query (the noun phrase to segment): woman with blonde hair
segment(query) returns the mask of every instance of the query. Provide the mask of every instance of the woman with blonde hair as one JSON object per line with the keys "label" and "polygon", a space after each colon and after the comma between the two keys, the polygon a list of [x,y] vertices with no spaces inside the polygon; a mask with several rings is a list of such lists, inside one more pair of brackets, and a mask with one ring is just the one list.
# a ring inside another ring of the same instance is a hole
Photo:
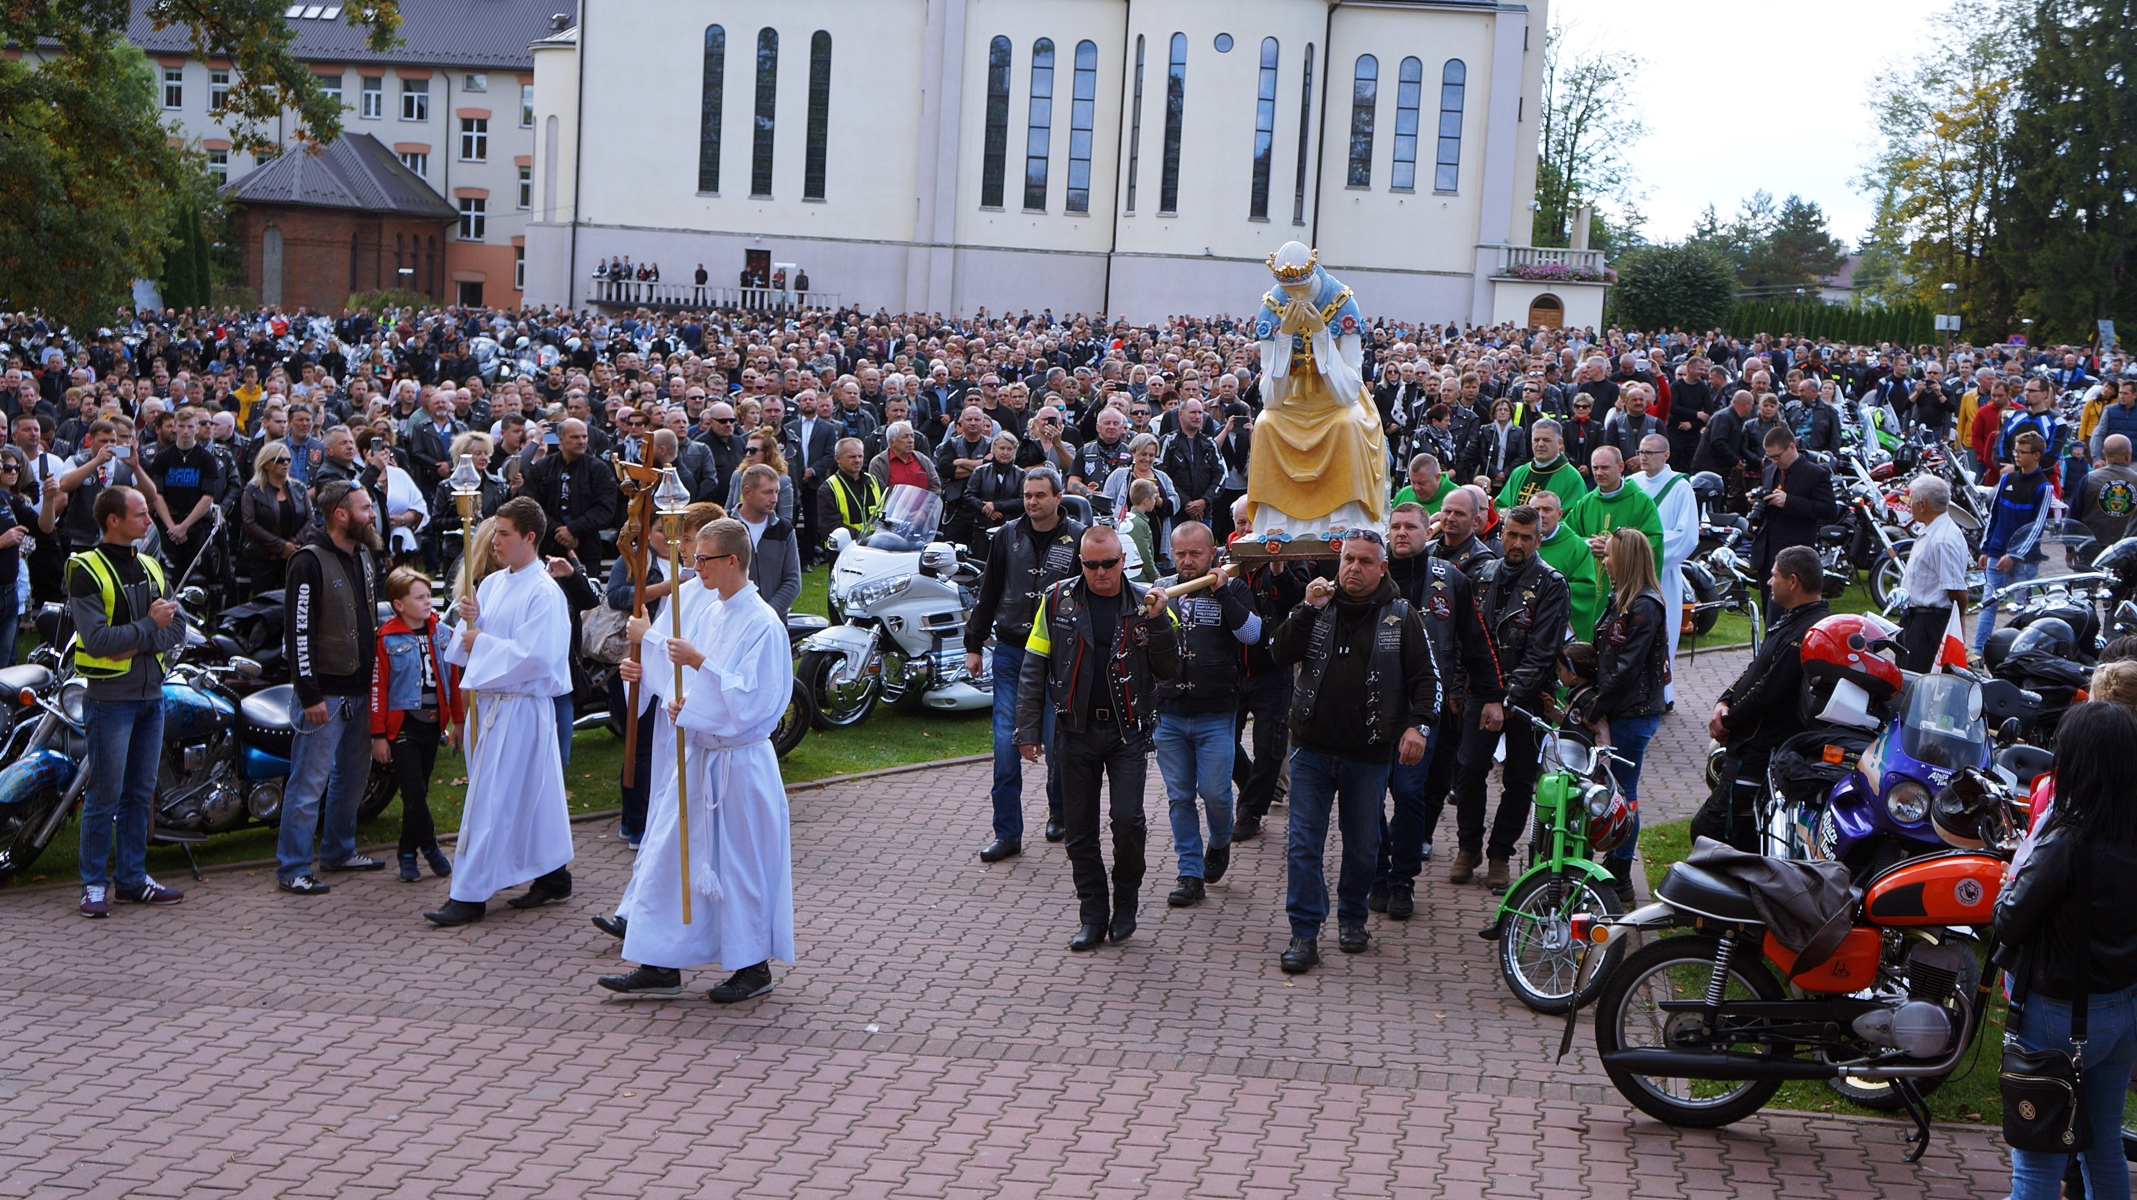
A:
{"label": "woman with blonde hair", "polygon": [[[1612,589],[1597,627],[1595,647],[1598,654],[1597,684],[1586,715],[1602,743],[1610,744],[1626,764],[1613,764],[1612,772],[1629,800],[1636,801],[1644,754],[1665,709],[1664,688],[1670,677],[1665,607],[1660,590],[1652,548],[1644,532],[1626,526],[1613,531],[1605,545],[1604,568]],[[1637,844],[1637,812],[1633,834],[1611,852],[1609,864],[1621,900],[1630,904],[1633,894],[1630,871]]]}
{"label": "woman with blonde hair", "polygon": [[761,464],[771,467],[779,476],[779,493],[775,511],[780,520],[793,524],[795,496],[792,480],[780,446],[780,430],[766,426],[751,431],[747,436],[743,458],[732,472],[724,511],[733,512],[739,507],[743,472],[750,466]]}

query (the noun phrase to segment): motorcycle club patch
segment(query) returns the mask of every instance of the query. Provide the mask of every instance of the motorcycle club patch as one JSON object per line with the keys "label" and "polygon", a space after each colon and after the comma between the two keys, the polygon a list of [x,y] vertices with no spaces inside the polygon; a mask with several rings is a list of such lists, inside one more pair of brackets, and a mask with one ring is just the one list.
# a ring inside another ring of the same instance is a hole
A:
{"label": "motorcycle club patch", "polygon": [[1429,613],[1434,619],[1444,621],[1451,618],[1452,610],[1451,601],[1444,591],[1436,589],[1429,594],[1427,605]]}
{"label": "motorcycle club patch", "polygon": [[1146,624],[1139,622],[1132,627],[1131,639],[1136,648],[1140,650],[1147,650],[1149,643],[1149,631]]}

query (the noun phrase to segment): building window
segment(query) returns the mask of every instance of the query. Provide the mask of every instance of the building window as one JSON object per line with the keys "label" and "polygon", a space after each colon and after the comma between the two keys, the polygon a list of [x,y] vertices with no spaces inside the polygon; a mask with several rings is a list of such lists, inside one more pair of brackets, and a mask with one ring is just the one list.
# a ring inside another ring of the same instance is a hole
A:
{"label": "building window", "polygon": [[524,211],[531,209],[532,191],[532,165],[520,165],[517,169],[518,192],[517,208]]}
{"label": "building window", "polygon": [[717,193],[719,189],[721,138],[724,91],[725,34],[723,26],[714,24],[705,29],[702,68],[698,192]]}
{"label": "building window", "polygon": [[997,36],[991,40],[989,47],[988,84],[982,171],[981,206],[985,208],[1002,208],[1005,184],[1007,134],[1012,46],[1006,37]]}
{"label": "building window", "polygon": [[1449,60],[1444,67],[1434,190],[1453,193],[1458,187],[1460,145],[1466,74],[1466,68],[1462,60]]}
{"label": "building window", "polygon": [[211,112],[220,112],[225,108],[230,87],[230,71],[226,69],[211,69],[209,73],[209,108]]}
{"label": "building window", "polygon": [[1145,43],[1142,35],[1137,35],[1133,82],[1130,140],[1125,212],[1130,215],[1135,212],[1139,163],[1139,145],[1145,62]]}
{"label": "building window", "polygon": [[1309,42],[1305,49],[1302,83],[1296,168],[1293,223],[1300,226],[1305,223],[1305,207],[1311,127],[1315,46]]}
{"label": "building window", "polygon": [[521,291],[525,290],[525,246],[514,246],[514,263],[513,284],[514,290]]}
{"label": "building window", "polygon": [[751,195],[755,197],[770,197],[772,190],[778,56],[778,33],[767,26],[760,31],[757,43],[755,103]]}
{"label": "building window", "polygon": [[342,103],[343,97],[342,85],[343,81],[343,76],[339,74],[317,76],[317,81],[323,93],[327,96],[338,106]]}
{"label": "building window", "polygon": [[483,162],[487,157],[487,118],[460,118],[460,157],[462,161]]}
{"label": "building window", "polygon": [[1073,81],[1067,189],[1065,210],[1072,213],[1088,213],[1093,130],[1095,118],[1095,100],[1097,48],[1094,41],[1084,40],[1076,46]]}
{"label": "building window", "polygon": [[1406,57],[1399,64],[1398,93],[1390,185],[1393,190],[1411,191],[1415,186],[1415,168],[1422,71],[1421,59]]}
{"label": "building window", "polygon": [[1042,37],[1034,43],[1030,76],[1024,209],[1044,211],[1047,197],[1053,83],[1054,43]]}
{"label": "building window", "polygon": [[533,128],[535,120],[534,84],[522,84],[521,94],[520,127],[525,128]]}
{"label": "building window", "polygon": [[225,150],[209,150],[207,154],[208,172],[219,184],[227,181],[228,177],[229,151]]}
{"label": "building window", "polygon": [[1250,218],[1267,220],[1275,117],[1279,47],[1278,40],[1272,37],[1263,39],[1260,54],[1255,131],[1253,144]]}
{"label": "building window", "polygon": [[1159,214],[1176,214],[1180,166],[1180,152],[1184,111],[1184,84],[1188,41],[1184,33],[1176,33],[1171,37],[1168,72],[1164,144],[1159,203]]}
{"label": "building window", "polygon": [[265,165],[278,156],[279,148],[268,148],[264,147],[253,152],[253,162],[255,167]]}
{"label": "building window", "polygon": [[819,30],[812,35],[806,125],[803,194],[804,200],[823,200],[825,191],[832,39],[827,31]]}
{"label": "building window", "polygon": [[1233,37],[1229,33],[1219,32],[1213,40],[1214,49],[1219,53],[1228,53],[1233,49],[1235,42]]}
{"label": "building window", "polygon": [[401,102],[400,119],[404,121],[427,121],[429,117],[428,79],[403,79],[401,81]]}
{"label": "building window", "polygon": [[486,219],[486,199],[462,196],[459,200],[460,219],[459,224],[459,235],[462,240],[479,241],[484,238]]}
{"label": "building window", "polygon": [[475,93],[487,93],[487,75],[480,73],[464,73],[463,80],[463,91]]}
{"label": "building window", "polygon": [[404,166],[420,178],[427,179],[427,152],[401,152],[397,156]]}
{"label": "building window", "polygon": [[167,67],[162,70],[163,86],[163,108],[173,110],[183,108],[183,67]]}
{"label": "building window", "polygon": [[360,76],[360,114],[363,119],[380,119],[383,114],[383,78],[378,76]]}
{"label": "building window", "polygon": [[1356,60],[1347,181],[1349,187],[1370,187],[1375,111],[1377,100],[1377,59],[1371,55],[1362,55]]}

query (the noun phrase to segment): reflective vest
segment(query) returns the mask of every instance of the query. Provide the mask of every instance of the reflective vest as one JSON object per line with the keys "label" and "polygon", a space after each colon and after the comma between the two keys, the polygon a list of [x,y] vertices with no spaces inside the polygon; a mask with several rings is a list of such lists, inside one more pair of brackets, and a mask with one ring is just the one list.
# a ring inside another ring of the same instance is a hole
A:
{"label": "reflective vest", "polygon": [[[96,548],[69,556],[69,571],[77,567],[89,571],[98,583],[107,626],[115,620],[120,583],[110,564]],[[73,655],[75,668],[80,675],[89,678],[121,678],[131,670],[133,659],[104,658],[89,654],[77,640]],[[168,593],[161,563],[151,555],[137,555],[152,588],[160,598]],[[159,653],[155,657],[159,670],[167,667],[166,656]]]}
{"label": "reflective vest", "polygon": [[[871,474],[864,471],[861,476],[868,492],[865,501],[853,495],[842,473],[834,473],[830,483],[843,525],[865,530],[880,513],[885,499],[883,485]],[[857,502],[862,510],[857,516],[853,510]]]}

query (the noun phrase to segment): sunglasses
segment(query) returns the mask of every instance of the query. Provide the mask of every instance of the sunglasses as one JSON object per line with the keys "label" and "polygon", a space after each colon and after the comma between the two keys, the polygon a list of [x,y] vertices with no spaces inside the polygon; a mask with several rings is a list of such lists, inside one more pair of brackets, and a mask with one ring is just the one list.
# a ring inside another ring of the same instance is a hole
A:
{"label": "sunglasses", "polygon": [[1108,570],[1118,567],[1123,560],[1121,555],[1107,558],[1094,560],[1086,559],[1079,560],[1082,567],[1087,570]]}
{"label": "sunglasses", "polygon": [[731,417],[727,418],[711,417],[708,422],[718,424],[733,424],[736,418]]}

